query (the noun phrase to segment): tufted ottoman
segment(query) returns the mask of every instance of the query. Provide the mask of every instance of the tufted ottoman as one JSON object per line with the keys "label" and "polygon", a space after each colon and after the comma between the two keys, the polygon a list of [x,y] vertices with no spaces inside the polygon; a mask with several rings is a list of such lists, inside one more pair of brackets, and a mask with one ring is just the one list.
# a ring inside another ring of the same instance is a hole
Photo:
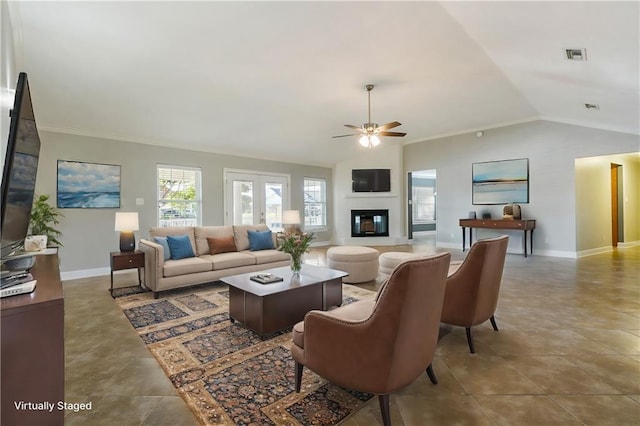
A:
{"label": "tufted ottoman", "polygon": [[329,268],[347,272],[349,275],[343,278],[343,282],[348,283],[360,283],[375,280],[378,274],[378,269],[379,265],[378,261],[379,251],[373,248],[358,246],[339,246],[337,247],[332,247],[327,250],[327,264]]}
{"label": "tufted ottoman", "polygon": [[384,252],[379,257],[379,272],[382,274],[390,275],[395,268],[401,263],[408,260],[423,257],[428,255],[422,253],[404,252]]}

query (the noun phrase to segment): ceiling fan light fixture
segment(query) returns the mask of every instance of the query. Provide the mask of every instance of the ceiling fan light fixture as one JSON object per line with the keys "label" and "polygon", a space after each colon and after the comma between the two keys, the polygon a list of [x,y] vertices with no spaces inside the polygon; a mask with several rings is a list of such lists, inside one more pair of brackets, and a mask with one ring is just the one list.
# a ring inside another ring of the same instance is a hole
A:
{"label": "ceiling fan light fixture", "polygon": [[373,135],[369,137],[371,145],[372,146],[374,147],[379,145],[380,144],[380,140],[377,135]]}
{"label": "ceiling fan light fixture", "polygon": [[361,146],[366,147],[364,148],[370,147],[370,142],[368,136],[364,135],[360,137],[359,142]]}

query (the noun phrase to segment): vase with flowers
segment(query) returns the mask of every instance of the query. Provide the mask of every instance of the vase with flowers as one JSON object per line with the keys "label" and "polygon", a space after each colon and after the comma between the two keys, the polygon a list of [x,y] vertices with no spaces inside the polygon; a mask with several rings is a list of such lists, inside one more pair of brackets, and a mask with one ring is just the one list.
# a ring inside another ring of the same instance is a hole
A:
{"label": "vase with flowers", "polygon": [[291,269],[294,274],[300,273],[302,266],[302,255],[308,251],[312,241],[315,237],[313,233],[285,233],[283,238],[281,240],[278,250],[288,253],[291,257]]}

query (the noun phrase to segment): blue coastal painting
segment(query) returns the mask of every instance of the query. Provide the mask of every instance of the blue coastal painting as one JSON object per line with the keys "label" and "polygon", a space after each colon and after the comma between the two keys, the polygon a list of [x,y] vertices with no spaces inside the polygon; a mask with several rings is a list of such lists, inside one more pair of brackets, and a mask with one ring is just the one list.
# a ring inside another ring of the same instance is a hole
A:
{"label": "blue coastal painting", "polygon": [[507,204],[514,203],[529,203],[529,176],[528,159],[515,159],[511,160],[496,161],[477,163],[473,163],[472,168],[472,204],[477,205]]}
{"label": "blue coastal painting", "polygon": [[120,208],[120,165],[114,165],[58,160],[57,167],[57,208]]}

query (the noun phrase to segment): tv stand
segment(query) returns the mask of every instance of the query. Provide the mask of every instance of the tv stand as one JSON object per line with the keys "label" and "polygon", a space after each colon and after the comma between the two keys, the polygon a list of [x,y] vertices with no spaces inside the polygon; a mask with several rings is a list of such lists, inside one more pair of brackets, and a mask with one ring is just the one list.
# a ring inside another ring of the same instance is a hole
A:
{"label": "tv stand", "polygon": [[56,408],[51,412],[44,410],[21,410],[13,403],[17,401],[37,402],[46,401],[54,403],[64,400],[64,302],[57,255],[36,255],[36,262],[30,272],[37,281],[37,286],[32,293],[3,298],[0,302],[1,310],[1,352],[0,425],[63,425],[65,412]]}

